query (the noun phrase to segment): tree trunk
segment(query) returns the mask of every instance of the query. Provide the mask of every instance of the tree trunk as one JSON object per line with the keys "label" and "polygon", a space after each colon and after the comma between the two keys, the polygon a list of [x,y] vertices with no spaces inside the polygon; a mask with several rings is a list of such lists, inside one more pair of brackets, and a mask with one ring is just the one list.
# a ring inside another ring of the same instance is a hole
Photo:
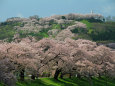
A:
{"label": "tree trunk", "polygon": [[39,76],[39,75],[38,73],[36,76],[37,80]]}
{"label": "tree trunk", "polygon": [[35,80],[35,75],[32,75],[31,78],[33,80]]}
{"label": "tree trunk", "polygon": [[63,74],[61,72],[60,78],[63,79]]}
{"label": "tree trunk", "polygon": [[101,74],[99,72],[99,78],[101,78]]}
{"label": "tree trunk", "polygon": [[107,86],[107,72],[105,68],[105,86]]}
{"label": "tree trunk", "polygon": [[106,86],[108,86],[107,81],[107,77],[105,77],[106,79]]}
{"label": "tree trunk", "polygon": [[70,72],[69,77],[71,80],[72,75]]}
{"label": "tree trunk", "polygon": [[22,71],[20,73],[20,80],[23,81],[24,81],[24,74],[25,70],[23,68]]}
{"label": "tree trunk", "polygon": [[56,69],[56,71],[54,75],[54,79],[58,80],[59,73],[62,71],[58,69]]}
{"label": "tree trunk", "polygon": [[77,76],[80,80],[81,78],[81,76],[78,72]]}
{"label": "tree trunk", "polygon": [[88,77],[89,79],[90,86],[95,86],[93,84],[92,77]]}

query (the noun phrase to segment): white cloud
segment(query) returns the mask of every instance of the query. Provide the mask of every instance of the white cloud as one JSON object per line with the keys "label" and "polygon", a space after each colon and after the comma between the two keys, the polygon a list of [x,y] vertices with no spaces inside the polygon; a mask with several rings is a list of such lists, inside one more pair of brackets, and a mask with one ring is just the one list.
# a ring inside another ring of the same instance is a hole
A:
{"label": "white cloud", "polygon": [[18,17],[22,18],[24,16],[20,13],[18,13],[17,16]]}

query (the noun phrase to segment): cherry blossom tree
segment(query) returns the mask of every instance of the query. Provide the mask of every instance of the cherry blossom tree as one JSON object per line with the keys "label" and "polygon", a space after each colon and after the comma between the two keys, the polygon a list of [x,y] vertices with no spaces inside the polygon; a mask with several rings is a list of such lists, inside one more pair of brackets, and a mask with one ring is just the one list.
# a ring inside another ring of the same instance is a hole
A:
{"label": "cherry blossom tree", "polygon": [[0,59],[0,83],[2,81],[4,83],[9,86],[15,86],[16,78],[13,74],[14,69],[15,69],[14,65],[9,59],[5,58],[6,59]]}
{"label": "cherry blossom tree", "polygon": [[6,58],[10,59],[15,66],[15,70],[17,70],[14,72],[20,72],[20,79],[23,80],[24,80],[24,74],[25,70],[31,69],[32,71],[32,69],[36,70],[36,64],[35,66],[36,61],[34,57],[35,57],[35,53],[36,53],[30,46],[29,44],[25,43],[21,43],[23,42],[19,43],[10,43],[2,44],[0,45],[1,49],[0,51],[5,53],[3,54],[6,56],[2,56],[2,58],[6,57]]}
{"label": "cherry blossom tree", "polygon": [[59,75],[60,72],[64,72],[62,73],[67,72],[65,73],[70,72],[68,71],[72,68],[67,66],[72,65],[70,64],[71,62],[71,58],[69,56],[70,50],[69,52],[68,46],[65,45],[65,43],[54,40],[46,39],[44,39],[40,41],[39,40],[38,45],[36,44],[37,45],[36,48],[41,48],[38,50],[41,50],[43,54],[43,56],[41,56],[41,64],[43,64],[43,65],[40,69],[39,71],[42,72],[46,70],[47,68],[47,72],[52,72],[53,69],[55,71],[54,78],[57,79]]}
{"label": "cherry blossom tree", "polygon": [[4,47],[3,44],[4,43],[0,44],[0,82],[2,82],[9,86],[15,86],[16,78],[13,74],[13,73],[15,69],[14,63],[8,58],[7,57],[5,49],[5,45]]}
{"label": "cherry blossom tree", "polygon": [[[19,73],[21,81],[22,80],[24,80],[25,72],[26,74],[30,74],[33,76],[30,78],[35,79],[35,77],[39,75],[44,76],[44,75],[49,77],[52,76],[56,79],[58,79],[60,73],[62,78],[64,74],[68,74],[75,76],[77,73],[78,77],[82,76],[87,77],[89,78],[91,85],[92,83],[91,77],[94,76],[99,76],[103,75],[108,76],[114,76],[115,62],[115,55],[113,50],[103,46],[99,46],[94,42],[88,40],[78,39],[80,40],[75,40],[68,38],[64,38],[61,42],[60,40],[48,39],[45,38],[39,41],[33,40],[33,38],[29,37],[31,38],[28,38],[20,40],[20,42],[4,43],[0,43],[0,64],[4,64],[2,65],[0,65],[0,74],[3,75],[10,73],[9,74],[10,78],[8,78],[8,79],[12,78],[15,82],[15,78],[13,74],[15,71],[15,73]],[[2,78],[4,76],[0,76],[0,80],[4,81],[7,85],[10,82],[6,83]],[[6,67],[6,69],[2,70],[3,67]],[[6,63],[10,64],[8,67]],[[8,69],[8,73],[6,72]]]}
{"label": "cherry blossom tree", "polygon": [[63,19],[72,20],[83,20],[84,19],[89,20],[90,19],[99,20],[103,21],[104,19],[104,17],[102,15],[98,14],[83,14],[85,15],[81,14],[79,14],[75,13],[77,14],[73,13],[69,13],[71,14],[63,15],[55,15],[50,17],[53,18],[54,18],[59,20],[63,18],[61,17],[66,17]]}

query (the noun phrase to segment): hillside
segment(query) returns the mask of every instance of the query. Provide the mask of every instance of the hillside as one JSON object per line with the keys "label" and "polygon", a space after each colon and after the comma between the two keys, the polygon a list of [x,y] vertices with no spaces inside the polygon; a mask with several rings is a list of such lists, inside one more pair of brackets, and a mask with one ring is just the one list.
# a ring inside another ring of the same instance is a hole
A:
{"label": "hillside", "polygon": [[40,18],[37,16],[32,16],[29,18],[22,18],[16,17],[7,19],[5,22],[1,22],[0,25],[0,40],[9,41],[7,42],[15,41],[18,39],[24,38],[30,36],[34,37],[38,40],[39,40],[45,37],[46,38],[51,38],[59,40],[63,40],[67,37],[77,40],[76,39],[82,38],[80,39],[86,39],[95,41],[100,42],[114,42],[115,40],[115,22],[106,22],[104,21],[104,17],[100,15],[96,14],[89,14],[85,15],[79,14],[69,14],[67,15],[57,15],[49,17],[44,18]]}

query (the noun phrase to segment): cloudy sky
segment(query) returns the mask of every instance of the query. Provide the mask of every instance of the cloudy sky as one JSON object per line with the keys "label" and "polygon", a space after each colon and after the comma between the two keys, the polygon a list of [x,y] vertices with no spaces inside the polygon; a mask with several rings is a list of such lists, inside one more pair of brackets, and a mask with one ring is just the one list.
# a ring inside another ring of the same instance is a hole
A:
{"label": "cloudy sky", "polygon": [[50,15],[60,14],[77,13],[84,13],[82,14],[90,13],[92,9],[95,12],[93,13],[98,13],[103,15],[106,16],[115,16],[115,0],[0,0],[0,21],[4,21],[8,18],[13,17],[28,17],[34,15],[39,15],[41,17],[52,16]]}

